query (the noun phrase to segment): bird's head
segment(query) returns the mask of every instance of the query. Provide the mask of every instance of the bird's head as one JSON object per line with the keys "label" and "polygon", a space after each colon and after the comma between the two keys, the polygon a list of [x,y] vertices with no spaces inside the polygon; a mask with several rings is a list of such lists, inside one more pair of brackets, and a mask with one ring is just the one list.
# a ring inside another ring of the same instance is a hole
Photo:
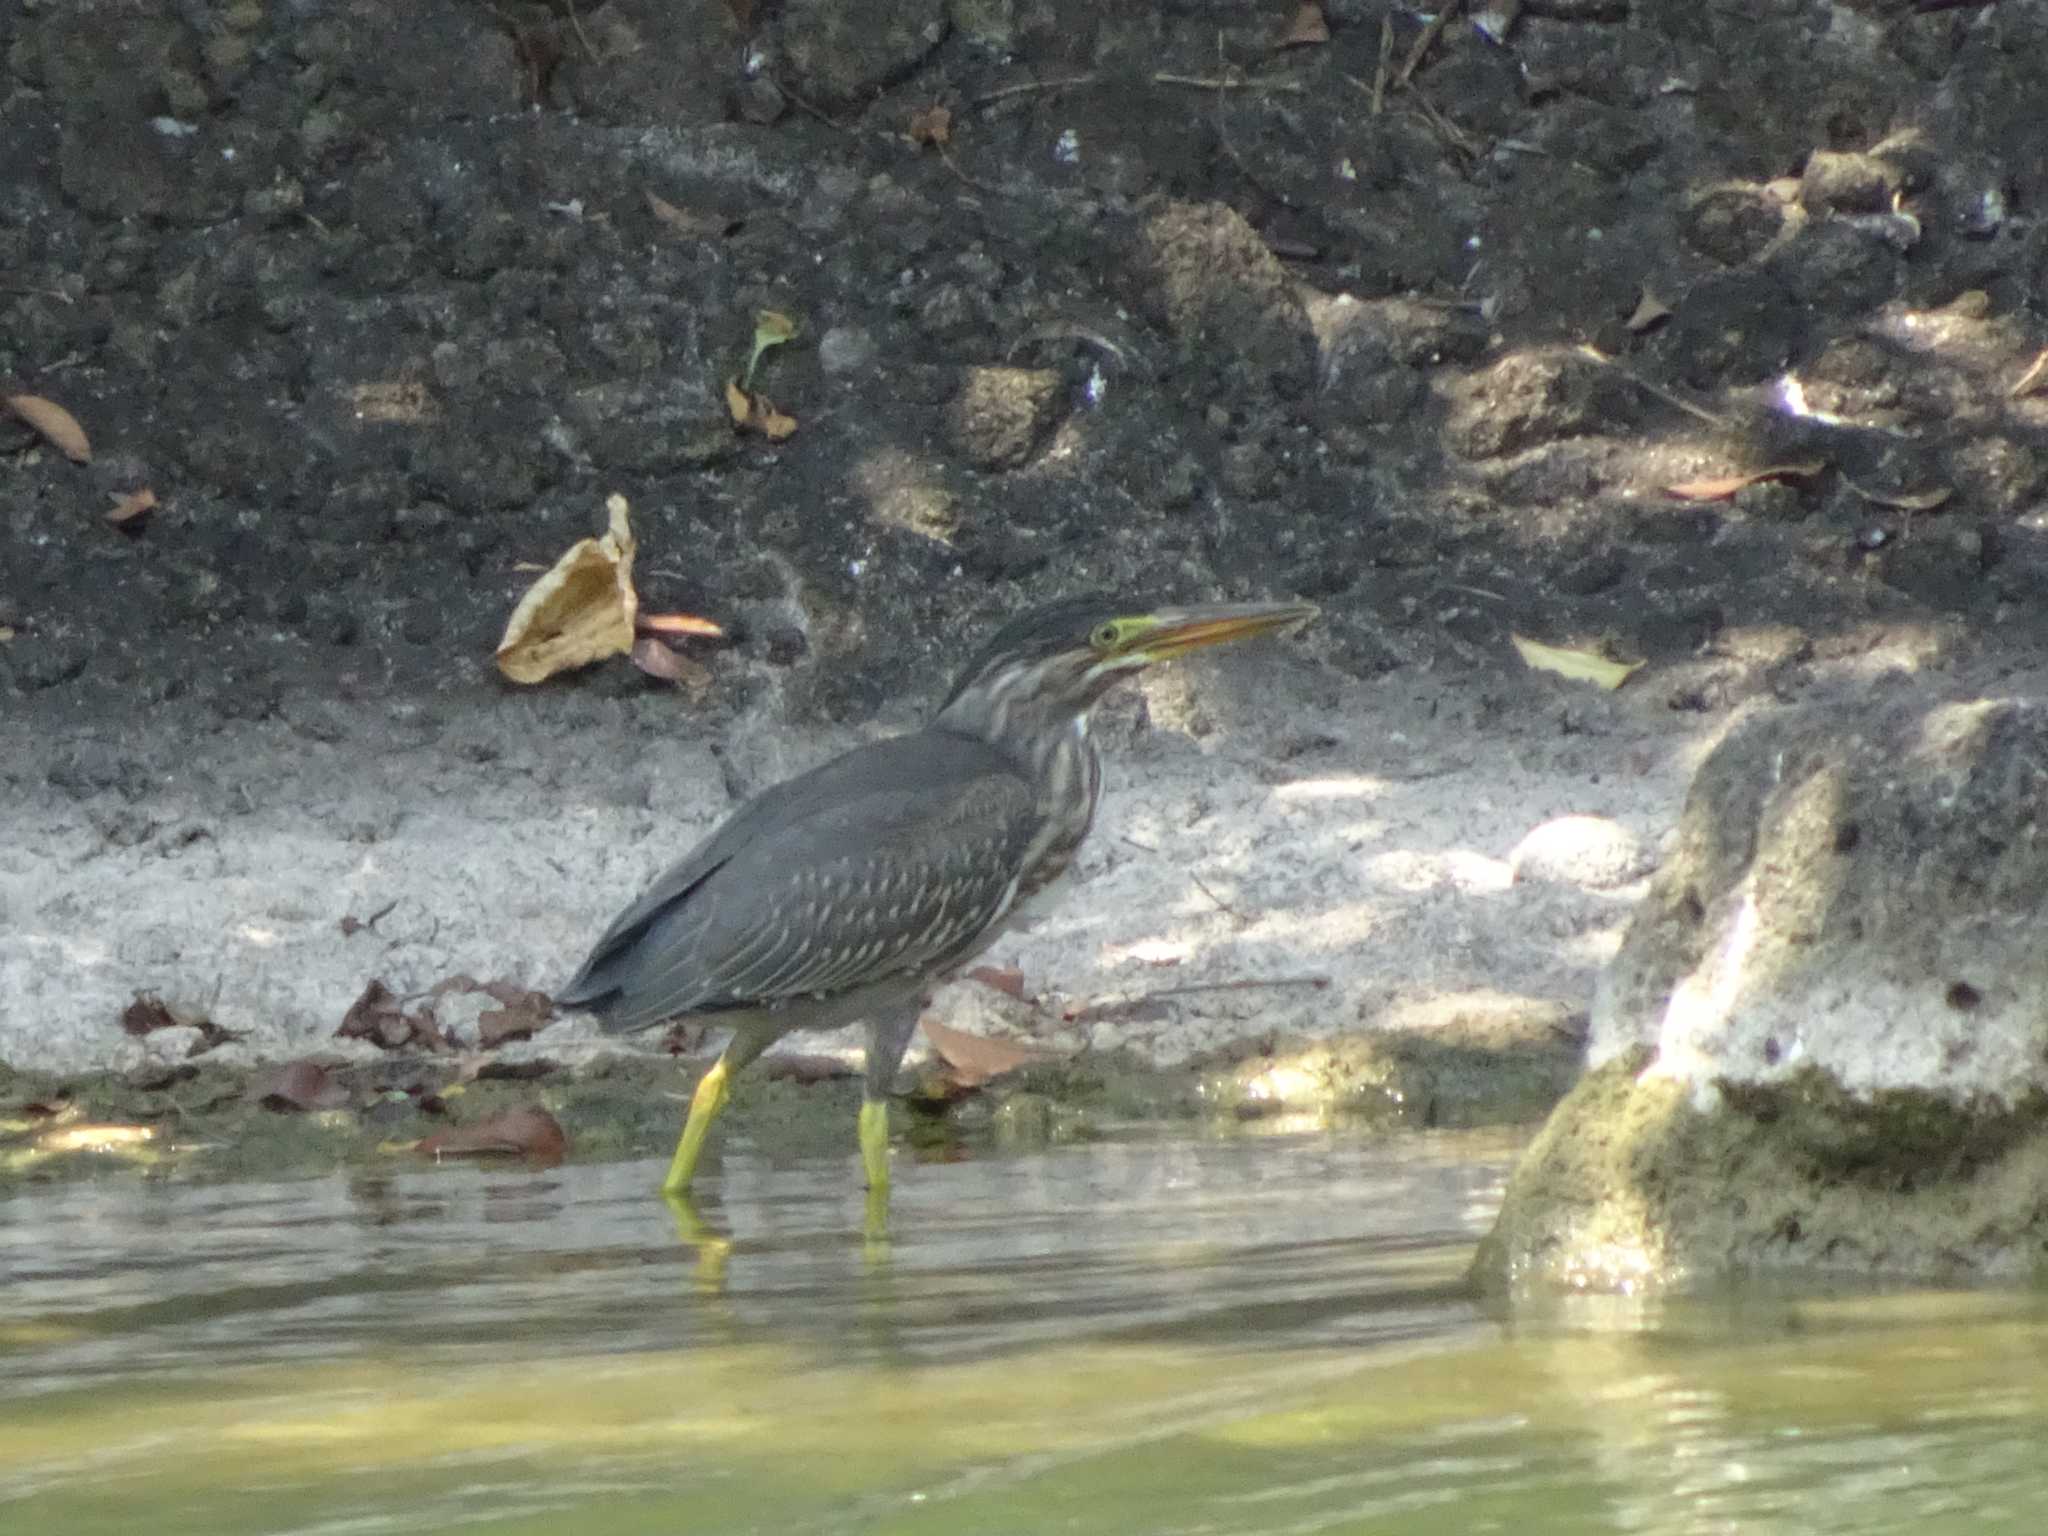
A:
{"label": "bird's head", "polygon": [[1217,604],[1147,609],[1105,598],[1082,598],[1032,610],[1006,624],[962,670],[938,717],[998,738],[1016,726],[1059,727],[1085,714],[1115,683],[1150,666],[1203,647],[1303,625],[1320,611],[1306,602]]}

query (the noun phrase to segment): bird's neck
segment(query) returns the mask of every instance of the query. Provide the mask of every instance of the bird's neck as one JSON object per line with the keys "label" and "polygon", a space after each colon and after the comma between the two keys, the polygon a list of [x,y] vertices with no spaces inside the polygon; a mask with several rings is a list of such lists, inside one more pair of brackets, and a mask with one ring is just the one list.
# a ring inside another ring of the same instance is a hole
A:
{"label": "bird's neck", "polygon": [[1084,797],[1091,806],[1100,777],[1096,750],[1089,736],[1087,711],[1062,710],[1056,717],[1032,710],[1029,701],[998,699],[991,703],[965,697],[955,700],[933,721],[936,728],[982,740],[1006,757],[1045,794],[1060,800]]}

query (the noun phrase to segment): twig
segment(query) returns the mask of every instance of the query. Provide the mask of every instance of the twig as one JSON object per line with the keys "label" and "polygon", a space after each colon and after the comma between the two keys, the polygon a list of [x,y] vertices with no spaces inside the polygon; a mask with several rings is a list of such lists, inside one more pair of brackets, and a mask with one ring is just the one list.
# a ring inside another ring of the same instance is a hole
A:
{"label": "twig", "polygon": [[1448,0],[1423,28],[1395,79],[1396,85],[1406,87],[1419,67],[1424,57],[1447,26],[1463,10],[1463,0]]}
{"label": "twig", "polygon": [[1251,919],[1224,901],[1204,882],[1200,876],[1190,871],[1189,878],[1217,908],[1241,923],[1248,923]]}
{"label": "twig", "polygon": [[1252,78],[1237,76],[1208,78],[1156,72],[1151,78],[1152,83],[1218,91],[1245,89],[1262,89],[1300,94],[1305,88],[1299,81],[1287,79]]}
{"label": "twig", "polygon": [[1610,368],[1641,390],[1706,423],[1725,430],[1730,424],[1728,420],[1650,381],[1588,344],[1583,344],[1575,350],[1595,362]]}
{"label": "twig", "polygon": [[1137,1012],[1150,1003],[1169,998],[1208,994],[1294,988],[1325,989],[1332,980],[1328,975],[1307,974],[1272,978],[1247,978],[1215,982],[1193,983],[1107,998],[1080,1007],[1064,1019],[1070,1023],[1094,1023]]}
{"label": "twig", "polygon": [[1000,88],[966,102],[965,110],[974,110],[1004,100],[1031,93],[1048,92],[1093,84],[1098,77],[1094,73],[1051,80],[1021,82]]}
{"label": "twig", "polygon": [[1379,38],[1378,57],[1373,85],[1370,90],[1370,115],[1377,117],[1383,114],[1385,92],[1389,82],[1394,41],[1391,14],[1383,17]]}

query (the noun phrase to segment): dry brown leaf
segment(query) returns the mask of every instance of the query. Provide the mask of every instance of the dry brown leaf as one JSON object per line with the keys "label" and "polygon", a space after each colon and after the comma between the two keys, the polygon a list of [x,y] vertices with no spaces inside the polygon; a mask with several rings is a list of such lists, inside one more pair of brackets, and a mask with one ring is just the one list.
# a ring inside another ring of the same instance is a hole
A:
{"label": "dry brown leaf", "polygon": [[701,664],[679,654],[658,637],[646,636],[635,641],[630,653],[630,659],[637,668],[648,675],[666,681],[698,687],[709,681],[709,674]]}
{"label": "dry brown leaf", "polygon": [[908,125],[908,136],[914,144],[942,147],[950,143],[952,115],[949,109],[938,103],[912,113]]}
{"label": "dry brown leaf", "polygon": [[158,995],[139,992],[122,1013],[120,1021],[124,1033],[136,1037],[145,1036],[158,1030],[184,1026],[188,1021],[178,1016]]}
{"label": "dry brown leaf", "polygon": [[90,462],[92,455],[89,439],[78,420],[64,407],[46,398],[29,394],[13,394],[5,397],[4,403],[11,412],[26,423],[73,462],[82,464]]}
{"label": "dry brown leaf", "polygon": [[1279,36],[1275,45],[1282,48],[1326,44],[1331,38],[1325,14],[1319,0],[1303,0],[1286,29]]}
{"label": "dry brown leaf", "polygon": [[158,506],[158,502],[152,488],[145,487],[126,493],[110,493],[113,504],[106,514],[107,521],[117,526],[126,526],[143,517]]}
{"label": "dry brown leaf", "polygon": [[636,619],[636,633],[643,635],[675,635],[720,638],[726,633],[715,621],[697,616],[677,613],[654,615],[641,614]]}
{"label": "dry brown leaf", "polygon": [[1954,492],[1948,487],[1939,487],[1921,492],[1910,493],[1902,492],[1894,493],[1873,491],[1844,476],[1844,482],[1860,498],[1874,505],[1906,511],[1928,511],[1939,507],[1948,501]]}
{"label": "dry brown leaf", "polygon": [[515,682],[534,684],[556,673],[632,650],[638,599],[631,580],[635,545],[628,518],[628,504],[623,496],[608,497],[609,531],[602,537],[579,540],[521,597],[495,653],[500,670]]}
{"label": "dry brown leaf", "polygon": [[1673,309],[1656,296],[1648,287],[1641,290],[1638,304],[1626,322],[1626,328],[1633,333],[1645,332],[1673,314]]}
{"label": "dry brown leaf", "polygon": [[506,1155],[526,1157],[540,1164],[559,1163],[568,1151],[567,1137],[558,1121],[544,1108],[530,1105],[511,1108],[476,1123],[431,1135],[420,1142],[416,1151],[435,1158],[465,1156]]}
{"label": "dry brown leaf", "polygon": [[383,1049],[414,1048],[444,1052],[452,1049],[429,1006],[409,1011],[381,980],[373,979],[348,1011],[335,1033],[338,1038],[364,1039]]}
{"label": "dry brown leaf", "polygon": [[753,432],[775,443],[784,440],[794,433],[798,424],[795,419],[780,412],[766,396],[743,389],[735,378],[726,382],[726,398],[729,411],[737,428],[743,432]]}
{"label": "dry brown leaf", "polygon": [[1666,494],[1682,500],[1695,501],[1713,501],[1729,499],[1745,487],[1767,479],[1789,478],[1798,479],[1809,478],[1822,472],[1827,467],[1823,460],[1768,466],[1757,470],[1715,477],[1707,477],[1666,487]]}
{"label": "dry brown leaf", "polygon": [[946,1065],[956,1083],[963,1087],[976,1087],[1013,1070],[1057,1058],[1055,1052],[1015,1042],[975,1036],[946,1026],[927,1016],[921,1020],[921,1027],[934,1050]]}
{"label": "dry brown leaf", "polygon": [[692,239],[709,239],[723,236],[733,227],[733,221],[724,215],[683,207],[670,202],[649,190],[645,195],[650,210],[661,224],[679,234]]}
{"label": "dry brown leaf", "polygon": [[1024,978],[1021,970],[1014,967],[995,967],[985,966],[971,969],[965,973],[967,978],[1011,997],[1021,1000],[1025,997]]}
{"label": "dry brown leaf", "polygon": [[350,1093],[326,1064],[310,1059],[302,1058],[281,1064],[258,1078],[251,1084],[250,1093],[264,1108],[280,1111],[304,1111],[345,1107],[350,1101]]}

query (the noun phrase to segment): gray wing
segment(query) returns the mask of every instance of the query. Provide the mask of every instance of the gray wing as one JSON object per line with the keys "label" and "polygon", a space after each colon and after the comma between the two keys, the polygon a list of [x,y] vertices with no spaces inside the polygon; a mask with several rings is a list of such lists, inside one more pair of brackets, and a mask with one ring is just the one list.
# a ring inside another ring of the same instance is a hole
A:
{"label": "gray wing", "polygon": [[616,920],[558,1000],[599,1009],[607,1031],[639,1029],[679,1014],[758,1006],[847,992],[894,978],[932,974],[975,952],[1012,903],[1036,827],[1035,794],[1009,761],[982,742],[927,731],[857,750],[757,798],[657,882]]}

